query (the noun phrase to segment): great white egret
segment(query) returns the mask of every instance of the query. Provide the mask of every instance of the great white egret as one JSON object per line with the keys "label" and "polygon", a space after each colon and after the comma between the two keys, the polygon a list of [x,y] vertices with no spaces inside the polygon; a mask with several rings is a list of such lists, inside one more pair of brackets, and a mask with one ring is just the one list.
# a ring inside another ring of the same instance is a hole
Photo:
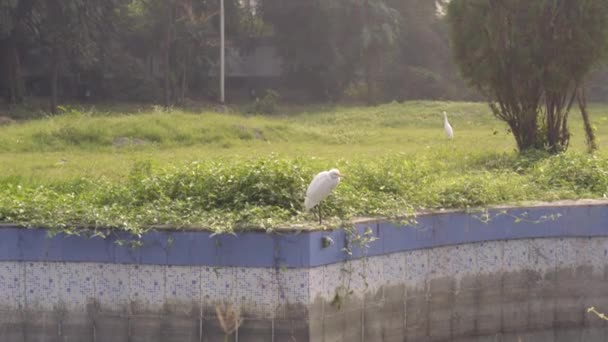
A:
{"label": "great white egret", "polygon": [[321,172],[316,175],[308,187],[304,204],[307,212],[318,205],[319,223],[322,223],[321,208],[321,203],[339,183],[341,178],[343,175],[335,168],[328,171]]}
{"label": "great white egret", "polygon": [[450,139],[454,138],[453,137],[453,130],[449,122],[448,121],[447,114],[444,110],[443,112],[444,124],[444,128],[446,136]]}

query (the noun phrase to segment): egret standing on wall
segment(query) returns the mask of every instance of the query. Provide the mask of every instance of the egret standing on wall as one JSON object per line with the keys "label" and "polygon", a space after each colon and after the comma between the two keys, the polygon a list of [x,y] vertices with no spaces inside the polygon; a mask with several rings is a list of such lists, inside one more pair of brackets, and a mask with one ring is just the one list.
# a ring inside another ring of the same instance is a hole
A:
{"label": "egret standing on wall", "polygon": [[444,110],[443,114],[444,120],[444,128],[446,135],[449,139],[452,139],[453,137],[453,130],[449,122],[448,121],[447,114]]}
{"label": "egret standing on wall", "polygon": [[321,207],[321,203],[339,183],[341,177],[343,177],[337,169],[333,169],[321,172],[314,177],[307,190],[305,201],[305,208],[307,212],[311,210],[314,207],[318,205],[319,223],[322,224]]}

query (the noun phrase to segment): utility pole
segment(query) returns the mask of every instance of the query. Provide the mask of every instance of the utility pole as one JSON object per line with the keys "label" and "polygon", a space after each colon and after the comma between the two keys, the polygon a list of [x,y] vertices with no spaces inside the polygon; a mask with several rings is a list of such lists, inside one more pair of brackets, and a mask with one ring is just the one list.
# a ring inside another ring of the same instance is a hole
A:
{"label": "utility pole", "polygon": [[220,103],[223,105],[225,102],[225,21],[224,4],[224,0],[220,0]]}

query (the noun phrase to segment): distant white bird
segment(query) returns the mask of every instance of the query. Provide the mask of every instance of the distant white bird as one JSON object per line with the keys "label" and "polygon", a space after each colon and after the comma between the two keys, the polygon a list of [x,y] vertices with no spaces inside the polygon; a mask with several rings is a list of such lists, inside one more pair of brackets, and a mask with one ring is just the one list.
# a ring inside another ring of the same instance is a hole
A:
{"label": "distant white bird", "polygon": [[444,120],[444,128],[446,136],[450,139],[454,138],[453,137],[453,130],[449,122],[448,121],[447,114],[444,110],[443,114]]}
{"label": "distant white bird", "polygon": [[339,183],[341,177],[345,177],[335,168],[328,171],[321,172],[314,177],[307,190],[304,204],[307,212],[318,205],[319,223],[322,223],[321,208],[321,203]]}

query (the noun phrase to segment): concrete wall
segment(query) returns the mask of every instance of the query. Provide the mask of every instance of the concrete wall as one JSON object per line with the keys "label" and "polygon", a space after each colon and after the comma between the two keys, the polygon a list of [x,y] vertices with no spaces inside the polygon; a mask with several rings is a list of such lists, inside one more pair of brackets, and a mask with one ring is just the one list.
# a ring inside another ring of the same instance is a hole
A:
{"label": "concrete wall", "polygon": [[[311,322],[312,341],[581,341],[608,341],[606,323],[585,312],[591,306],[608,310],[607,264],[606,251],[608,239],[600,238],[587,239],[573,238],[568,239],[537,239],[500,241],[430,249],[392,255],[393,261],[383,264],[384,277],[377,283],[373,275],[369,290],[362,296],[357,295],[347,299],[341,311],[331,304],[331,292],[317,299],[309,314],[318,320]],[[402,257],[405,265],[402,277],[392,278],[390,269],[402,264]],[[326,291],[341,282],[325,276]],[[378,267],[372,258],[368,272],[371,276]]]}
{"label": "concrete wall", "polygon": [[[387,223],[374,222],[379,240],[371,246],[365,259],[358,251],[352,259],[337,254],[341,247],[340,232],[305,233],[277,239],[274,235],[260,234],[224,243],[225,249],[201,256],[195,252],[197,246],[207,248],[208,235],[199,241],[196,232],[171,233],[180,248],[170,253],[157,237],[148,237],[141,251],[130,251],[85,239],[69,237],[40,238],[41,230],[0,229],[0,341],[222,341],[226,330],[232,331],[229,341],[607,341],[606,323],[585,312],[590,305],[608,312],[608,212],[603,205],[543,209],[570,215],[542,223],[519,224],[501,218],[481,227],[468,215],[457,213],[422,217],[417,227],[396,228]],[[323,249],[317,238],[329,234],[334,237],[335,244]],[[480,241],[462,241],[465,236],[473,240],[489,235],[513,234],[507,239],[484,238]],[[282,258],[266,259],[267,248],[276,255],[282,253]],[[570,226],[573,217],[581,219],[585,226]],[[469,234],[473,230],[486,229],[485,233]],[[543,232],[552,237],[530,237]],[[194,241],[190,249],[184,247],[185,241]],[[401,235],[410,238],[399,243]]]}

